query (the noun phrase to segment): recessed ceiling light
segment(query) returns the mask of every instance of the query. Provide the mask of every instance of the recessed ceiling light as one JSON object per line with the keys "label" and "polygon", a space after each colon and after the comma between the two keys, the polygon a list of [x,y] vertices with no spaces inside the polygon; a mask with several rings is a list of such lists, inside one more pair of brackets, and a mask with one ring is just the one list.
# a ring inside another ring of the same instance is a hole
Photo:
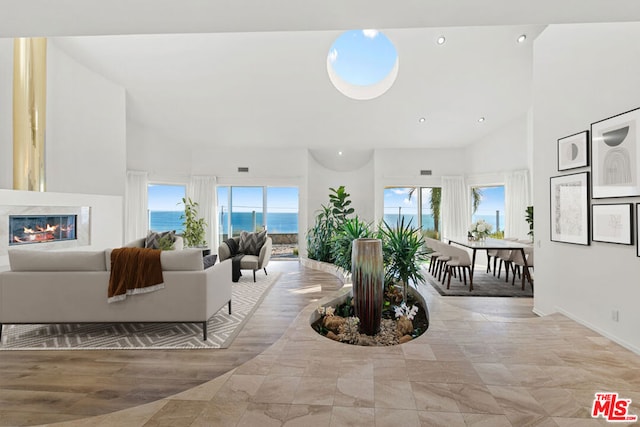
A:
{"label": "recessed ceiling light", "polygon": [[437,43],[438,45],[442,45],[446,42],[446,38],[442,35],[437,38]]}
{"label": "recessed ceiling light", "polygon": [[519,43],[523,43],[527,38],[526,34],[524,34],[520,35],[517,39],[518,44]]}
{"label": "recessed ceiling light", "polygon": [[421,117],[417,120],[421,123],[425,122],[426,118],[425,117]]}
{"label": "recessed ceiling light", "polygon": [[343,154],[342,150],[341,152],[340,150],[338,153],[339,156],[342,156]]}
{"label": "recessed ceiling light", "polygon": [[478,122],[482,123],[483,122],[485,121],[485,117],[480,117],[479,119],[478,117]]}

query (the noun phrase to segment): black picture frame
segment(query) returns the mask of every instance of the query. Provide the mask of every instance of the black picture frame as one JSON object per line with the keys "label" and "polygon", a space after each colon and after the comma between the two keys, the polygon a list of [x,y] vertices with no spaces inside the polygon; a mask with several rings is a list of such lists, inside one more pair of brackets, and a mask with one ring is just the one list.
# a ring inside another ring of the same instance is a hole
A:
{"label": "black picture frame", "polygon": [[558,171],[564,171],[589,166],[589,131],[585,130],[559,139],[557,141],[557,149]]}
{"label": "black picture frame", "polygon": [[635,222],[636,228],[635,226],[636,234],[636,251],[637,257],[640,257],[640,222],[639,224],[640,218],[640,203],[636,203],[636,224]]}
{"label": "black picture frame", "polygon": [[550,189],[551,241],[583,245],[590,245],[590,219],[589,196],[589,172],[583,172],[572,174],[550,177]]}
{"label": "black picture frame", "polygon": [[640,195],[640,107],[596,122],[591,124],[591,143],[592,189],[591,194],[593,199],[637,196]]}
{"label": "black picture frame", "polygon": [[592,204],[591,222],[592,226],[591,237],[592,241],[629,245],[633,244],[633,203],[621,203],[619,204]]}

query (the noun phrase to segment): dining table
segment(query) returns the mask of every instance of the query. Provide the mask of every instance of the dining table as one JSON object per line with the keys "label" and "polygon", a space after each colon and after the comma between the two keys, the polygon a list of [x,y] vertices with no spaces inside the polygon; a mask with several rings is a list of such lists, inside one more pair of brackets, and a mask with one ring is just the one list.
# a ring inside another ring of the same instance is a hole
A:
{"label": "dining table", "polygon": [[520,250],[524,264],[523,272],[529,281],[530,279],[525,249],[532,247],[532,244],[509,240],[496,239],[492,238],[488,238],[481,240],[473,240],[466,237],[462,238],[445,238],[444,240],[451,244],[455,244],[472,250],[472,259],[470,273],[471,281],[473,278],[476,256],[476,252],[479,250],[486,250],[487,252],[490,250]]}

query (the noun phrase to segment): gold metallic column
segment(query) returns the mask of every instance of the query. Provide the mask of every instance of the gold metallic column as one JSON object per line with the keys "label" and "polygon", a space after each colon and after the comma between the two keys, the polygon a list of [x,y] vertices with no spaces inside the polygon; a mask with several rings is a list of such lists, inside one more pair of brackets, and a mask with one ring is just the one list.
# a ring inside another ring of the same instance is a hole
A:
{"label": "gold metallic column", "polygon": [[47,40],[43,38],[19,38],[14,40],[14,75],[13,98],[13,186],[14,190],[45,191],[45,149],[46,97],[46,54]]}

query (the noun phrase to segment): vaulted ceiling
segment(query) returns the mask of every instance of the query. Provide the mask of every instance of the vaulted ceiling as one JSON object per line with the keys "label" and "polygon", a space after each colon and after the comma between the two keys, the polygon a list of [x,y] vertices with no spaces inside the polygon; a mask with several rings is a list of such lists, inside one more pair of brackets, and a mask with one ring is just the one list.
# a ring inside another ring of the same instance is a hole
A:
{"label": "vaulted ceiling", "polygon": [[[127,89],[127,119],[168,140],[195,147],[306,147],[314,149],[357,149],[399,147],[447,147],[467,145],[525,115],[531,105],[532,42],[547,24],[640,20],[640,4],[635,0],[617,0],[615,10],[607,0],[537,1],[511,0],[438,2],[427,0],[414,0],[401,3],[377,0],[311,2],[296,0],[265,1],[145,0],[19,0],[3,2],[0,18],[0,36],[46,36],[61,49],[91,69]],[[326,70],[328,49],[343,30],[373,27],[384,32],[396,47],[399,59],[398,77],[391,89],[380,97],[362,102],[345,97],[332,86]],[[444,46],[435,43],[439,35],[447,37]],[[524,43],[515,42],[520,34],[528,35]]]}

